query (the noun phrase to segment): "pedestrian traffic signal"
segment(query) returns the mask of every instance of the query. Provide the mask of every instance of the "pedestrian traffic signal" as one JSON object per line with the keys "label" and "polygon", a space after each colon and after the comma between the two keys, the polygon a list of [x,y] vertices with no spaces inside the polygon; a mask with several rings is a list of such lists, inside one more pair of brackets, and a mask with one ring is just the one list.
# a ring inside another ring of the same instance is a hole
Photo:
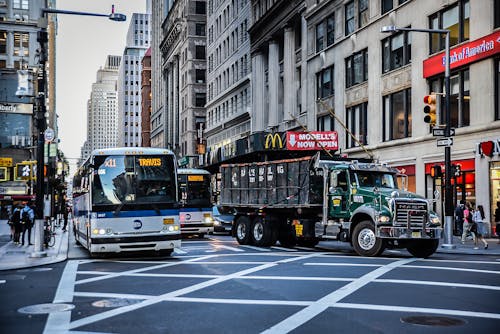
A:
{"label": "pedestrian traffic signal", "polygon": [[441,166],[439,165],[435,165],[431,167],[430,173],[432,178],[441,178],[443,174],[442,171]]}
{"label": "pedestrian traffic signal", "polygon": [[452,167],[452,171],[453,175],[458,177],[459,175],[460,177],[461,172],[461,168],[460,164],[453,164]]}
{"label": "pedestrian traffic signal", "polygon": [[424,118],[424,122],[428,123],[432,126],[436,126],[437,116],[437,95],[435,94],[429,94],[431,95],[426,95],[424,98],[424,102],[426,105],[424,108],[424,113],[426,114]]}

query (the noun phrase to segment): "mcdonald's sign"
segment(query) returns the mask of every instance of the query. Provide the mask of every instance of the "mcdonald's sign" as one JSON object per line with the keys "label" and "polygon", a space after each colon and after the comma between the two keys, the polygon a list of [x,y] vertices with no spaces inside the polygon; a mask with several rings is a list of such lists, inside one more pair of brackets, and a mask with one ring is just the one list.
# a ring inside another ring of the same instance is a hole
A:
{"label": "mcdonald's sign", "polygon": [[271,149],[272,150],[280,150],[284,148],[283,138],[281,133],[270,133],[266,135],[265,140],[264,148],[267,150]]}

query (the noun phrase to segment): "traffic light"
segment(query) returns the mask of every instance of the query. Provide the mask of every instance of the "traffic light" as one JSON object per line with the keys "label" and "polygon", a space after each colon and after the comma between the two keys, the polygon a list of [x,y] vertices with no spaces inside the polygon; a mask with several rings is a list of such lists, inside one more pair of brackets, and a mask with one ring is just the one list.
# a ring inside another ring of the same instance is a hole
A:
{"label": "traffic light", "polygon": [[455,176],[460,176],[461,172],[461,168],[460,164],[453,164],[452,167],[452,172],[454,175]]}
{"label": "traffic light", "polygon": [[31,164],[27,163],[18,163],[17,165],[16,163],[15,174],[15,179],[18,180],[28,180],[32,179],[32,173]]}
{"label": "traffic light", "polygon": [[426,114],[424,118],[424,122],[428,123],[432,126],[436,125],[437,118],[437,114],[438,96],[435,94],[429,94],[431,95],[426,95],[424,98],[424,102],[426,105],[424,108],[424,113]]}
{"label": "traffic light", "polygon": [[431,167],[430,173],[432,178],[441,178],[443,174],[442,171],[441,166],[439,165],[435,165]]}

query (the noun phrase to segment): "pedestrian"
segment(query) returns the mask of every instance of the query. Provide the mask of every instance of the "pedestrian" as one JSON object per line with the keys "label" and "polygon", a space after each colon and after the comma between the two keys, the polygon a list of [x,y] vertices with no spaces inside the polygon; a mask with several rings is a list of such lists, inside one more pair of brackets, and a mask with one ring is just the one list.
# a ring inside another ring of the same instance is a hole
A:
{"label": "pedestrian", "polygon": [[34,218],[34,212],[32,208],[28,205],[28,202],[23,202],[24,206],[21,210],[21,218],[23,226],[22,240],[22,244],[23,246],[25,242],[25,238],[26,232],[28,235],[28,245],[33,245],[31,242],[31,231],[33,226]]}
{"label": "pedestrian", "polygon": [[12,220],[12,215],[10,214],[8,214],[8,218],[7,223],[9,225],[10,229],[10,240],[12,241],[14,238],[15,229],[14,226],[14,222]]}
{"label": "pedestrian", "polygon": [[488,244],[486,240],[485,241],[484,236],[486,233],[486,227],[484,223],[485,216],[484,211],[484,209],[482,205],[478,205],[476,209],[473,214],[473,221],[476,226],[476,232],[475,249],[478,249],[477,242],[478,239],[483,242],[484,246],[484,249],[488,249]]}
{"label": "pedestrian", "polygon": [[18,203],[14,209],[10,220],[12,221],[14,227],[14,231],[13,240],[14,244],[19,244],[20,242],[20,238],[22,230],[21,213],[21,207]]}
{"label": "pedestrian", "polygon": [[463,233],[464,209],[464,205],[465,203],[462,199],[459,204],[457,206],[455,210],[455,226],[457,234],[455,235],[460,235]]}
{"label": "pedestrian", "polygon": [[474,241],[475,242],[476,237],[473,231],[472,230],[473,226],[472,213],[472,207],[470,203],[471,202],[466,202],[463,213],[463,225],[461,241],[463,245],[464,244],[469,233],[471,233]]}
{"label": "pedestrian", "polygon": [[66,206],[66,204],[63,210],[63,217],[64,221],[63,230],[65,232],[67,231],[68,215],[69,210],[69,206]]}
{"label": "pedestrian", "polygon": [[498,242],[500,245],[500,202],[499,200],[496,204],[497,207],[496,207],[494,215],[495,217],[495,221],[496,225],[495,229],[497,237],[499,238]]}

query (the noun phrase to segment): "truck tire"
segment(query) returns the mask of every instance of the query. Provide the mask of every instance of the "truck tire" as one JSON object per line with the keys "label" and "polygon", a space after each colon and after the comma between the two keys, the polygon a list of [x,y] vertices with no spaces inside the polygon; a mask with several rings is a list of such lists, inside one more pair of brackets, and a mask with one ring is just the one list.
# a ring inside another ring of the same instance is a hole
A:
{"label": "truck tire", "polygon": [[237,240],[239,244],[246,245],[244,244],[249,244],[251,240],[250,233],[251,235],[251,224],[250,219],[246,216],[240,216],[236,221],[235,235]]}
{"label": "truck tire", "polygon": [[407,248],[408,252],[415,257],[422,258],[426,258],[434,254],[437,249],[439,244],[439,240],[437,239],[429,239],[431,240],[425,239],[427,240],[416,240],[410,243]]}
{"label": "truck tire", "polygon": [[378,256],[384,251],[385,247],[385,242],[380,238],[376,238],[374,227],[371,221],[366,220],[361,222],[354,227],[352,239],[352,244],[354,249],[358,255],[371,257]]}
{"label": "truck tire", "polygon": [[265,247],[270,246],[271,241],[272,237],[272,231],[271,224],[260,217],[256,217],[253,221],[251,229],[251,239],[254,245],[260,247]]}

